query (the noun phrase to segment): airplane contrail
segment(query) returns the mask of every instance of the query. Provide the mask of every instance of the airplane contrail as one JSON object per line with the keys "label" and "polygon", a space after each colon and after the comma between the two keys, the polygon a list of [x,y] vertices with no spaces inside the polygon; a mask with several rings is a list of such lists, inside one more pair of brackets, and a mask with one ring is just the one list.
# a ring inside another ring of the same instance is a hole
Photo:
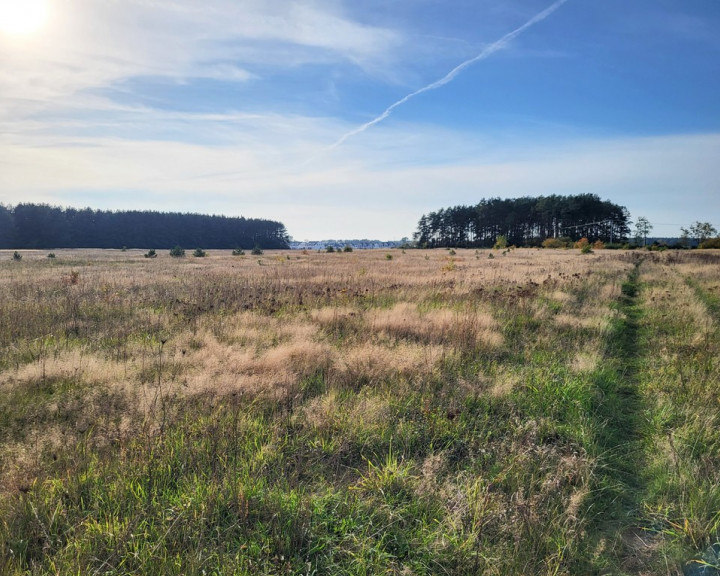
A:
{"label": "airplane contrail", "polygon": [[328,152],[341,145],[350,138],[363,132],[387,118],[394,109],[406,103],[411,99],[421,94],[441,87],[452,81],[461,71],[475,63],[485,59],[506,46],[506,44],[534,25],[543,21],[569,0],[558,0],[550,6],[516,29],[508,33],[498,40],[483,49],[480,53],[456,66],[442,78],[423,87],[405,96],[392,104],[379,115],[373,119],[341,136],[337,141],[327,148]]}

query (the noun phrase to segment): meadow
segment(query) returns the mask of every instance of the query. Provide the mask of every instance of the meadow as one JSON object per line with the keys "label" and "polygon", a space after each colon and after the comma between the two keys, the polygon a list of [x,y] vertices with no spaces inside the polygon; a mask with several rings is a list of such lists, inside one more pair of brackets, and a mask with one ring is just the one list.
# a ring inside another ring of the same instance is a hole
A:
{"label": "meadow", "polygon": [[669,252],[514,249],[510,250],[401,250],[336,253],[267,252],[257,256],[210,250],[205,258],[143,258],[142,251],[76,250],[22,253],[22,261],[0,250],[0,573],[81,575],[432,574],[594,574],[679,575],[715,561],[707,552],[720,536],[720,251]]}

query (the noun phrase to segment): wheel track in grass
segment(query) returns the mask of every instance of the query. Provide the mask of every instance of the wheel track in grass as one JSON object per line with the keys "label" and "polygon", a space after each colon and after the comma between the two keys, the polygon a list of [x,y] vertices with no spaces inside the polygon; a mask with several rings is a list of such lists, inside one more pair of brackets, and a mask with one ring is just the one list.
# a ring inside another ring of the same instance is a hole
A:
{"label": "wheel track in grass", "polygon": [[579,573],[610,574],[628,574],[641,573],[641,567],[638,563],[638,546],[648,543],[642,520],[644,481],[644,435],[642,419],[647,408],[646,403],[639,390],[639,372],[645,352],[640,339],[642,308],[639,302],[640,284],[640,270],[645,258],[637,260],[621,287],[621,294],[615,305],[618,314],[612,319],[603,365],[593,376],[593,384],[597,394],[591,409],[591,415],[596,424],[595,447],[597,459],[596,488],[588,510],[589,524],[588,558],[594,558],[591,566],[583,567]]}
{"label": "wheel track in grass", "polygon": [[708,313],[716,322],[720,322],[720,298],[714,294],[703,288],[697,280],[691,277],[686,276],[684,279],[686,284],[693,289],[697,298],[707,309]]}
{"label": "wheel track in grass", "polygon": [[[657,410],[663,410],[654,397],[653,387],[645,388],[651,382],[642,367],[652,370],[653,357],[663,345],[663,338],[650,309],[646,310],[641,298],[640,268],[648,258],[640,258],[628,275],[617,303],[618,317],[613,320],[605,356],[606,366],[596,374],[595,385],[600,397],[595,407],[593,416],[600,425],[596,436],[599,496],[594,501],[595,512],[591,525],[597,538],[612,549],[612,553],[593,567],[593,573],[600,574],[718,574],[718,572],[692,572],[702,567],[692,558],[700,557],[690,550],[673,536],[674,525],[663,515],[652,511],[658,488],[650,462],[657,466],[658,450],[668,434],[672,455],[668,454],[667,466],[671,467],[677,455],[670,431],[655,428],[654,422],[662,419]],[[715,322],[720,322],[720,298],[703,288],[698,281],[672,266],[669,272],[688,287]],[[679,297],[676,293],[661,316],[678,313]],[[661,490],[673,491],[669,485]],[[650,264],[659,262],[652,258]]]}

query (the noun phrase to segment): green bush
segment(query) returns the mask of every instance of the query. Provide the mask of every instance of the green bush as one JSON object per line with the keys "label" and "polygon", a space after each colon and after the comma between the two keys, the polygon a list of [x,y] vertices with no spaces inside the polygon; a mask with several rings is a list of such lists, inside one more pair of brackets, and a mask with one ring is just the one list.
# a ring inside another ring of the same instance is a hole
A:
{"label": "green bush", "polygon": [[204,250],[200,248],[196,248],[193,253],[193,256],[196,257],[205,257],[208,255],[207,254]]}
{"label": "green bush", "polygon": [[720,249],[720,236],[715,238],[707,239],[699,244],[698,248],[703,249]]}
{"label": "green bush", "polygon": [[334,253],[335,251],[334,247],[331,245],[327,245],[325,250],[326,250],[327,253]]}
{"label": "green bush", "polygon": [[156,250],[155,249],[151,249],[146,253],[144,255],[145,258],[156,258],[157,256]]}
{"label": "green bush", "polygon": [[14,261],[20,261],[22,260],[22,256],[19,252],[15,251],[12,258],[13,258]]}
{"label": "green bush", "polygon": [[170,256],[178,258],[185,257],[185,250],[177,244],[175,247],[170,250]]}
{"label": "green bush", "polygon": [[508,242],[507,237],[503,235],[499,235],[496,239],[494,246],[495,249],[503,249],[507,248],[508,244]]}
{"label": "green bush", "polygon": [[263,251],[259,244],[256,244],[253,248],[251,252],[252,255],[262,255],[263,253]]}
{"label": "green bush", "polygon": [[385,258],[388,260],[392,260],[393,258],[392,254],[388,254],[390,253],[386,254]]}
{"label": "green bush", "polygon": [[53,252],[50,253],[46,256],[51,259],[55,259],[56,257],[55,253],[51,253]]}
{"label": "green bush", "polygon": [[233,250],[232,255],[235,256],[243,256],[245,255],[245,251],[244,250],[240,248],[237,248]]}
{"label": "green bush", "polygon": [[343,248],[343,252],[351,252],[353,251],[353,247],[349,245],[347,245]]}

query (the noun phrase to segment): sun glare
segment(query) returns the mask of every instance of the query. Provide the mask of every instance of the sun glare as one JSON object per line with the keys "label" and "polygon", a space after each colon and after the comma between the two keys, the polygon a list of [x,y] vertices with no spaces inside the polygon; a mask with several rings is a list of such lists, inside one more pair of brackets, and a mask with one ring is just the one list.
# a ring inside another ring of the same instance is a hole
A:
{"label": "sun glare", "polygon": [[0,0],[0,33],[16,36],[27,36],[37,31],[44,25],[47,18],[48,12],[47,0]]}

